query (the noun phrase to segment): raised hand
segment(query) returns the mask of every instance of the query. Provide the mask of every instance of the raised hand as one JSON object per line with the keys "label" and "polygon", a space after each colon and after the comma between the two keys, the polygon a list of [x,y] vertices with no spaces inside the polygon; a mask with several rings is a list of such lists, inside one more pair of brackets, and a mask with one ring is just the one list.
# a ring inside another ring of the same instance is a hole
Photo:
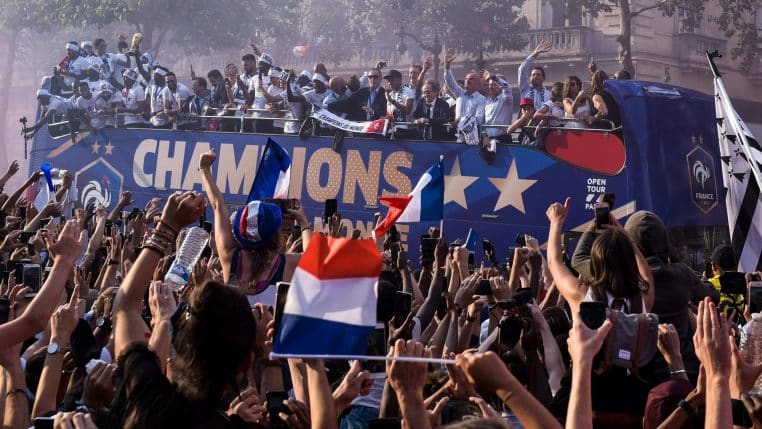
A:
{"label": "raised hand", "polygon": [[697,356],[705,368],[709,379],[728,379],[731,374],[731,354],[727,319],[718,313],[716,305],[707,298],[699,304],[696,330],[693,340]]}
{"label": "raised hand", "polygon": [[456,52],[454,48],[448,48],[446,52],[444,60],[445,62],[446,67],[448,68],[455,59],[457,56]]}
{"label": "raised hand", "polygon": [[151,313],[155,322],[164,321],[169,321],[172,316],[175,312],[177,308],[177,303],[169,286],[160,281],[154,281],[149,288],[149,305]]}
{"label": "raised hand", "polygon": [[[418,362],[406,362],[395,360],[389,360],[387,363],[387,373],[391,385],[398,394],[406,394],[421,395],[424,386],[426,382],[427,364]],[[427,353],[422,343],[411,341],[413,340],[406,341],[399,339],[395,343],[391,349],[389,355],[393,357],[425,357]]]}
{"label": "raised hand", "polygon": [[210,150],[202,154],[199,160],[199,170],[204,170],[210,168],[214,163],[217,158],[217,155],[214,149],[210,149]]}
{"label": "raised hand", "polygon": [[593,330],[587,327],[582,320],[581,314],[573,318],[572,328],[569,332],[569,337],[567,341],[569,352],[575,365],[587,365],[591,368],[593,359],[600,349],[604,342],[608,333],[614,325],[607,319],[597,330]]}
{"label": "raised hand", "polygon": [[92,408],[97,409],[105,406],[111,403],[115,394],[115,383],[116,365],[112,364],[98,363],[87,376],[85,380],[82,399],[83,403]]}
{"label": "raised hand", "polygon": [[195,222],[197,222],[205,207],[205,200],[202,195],[191,191],[182,192],[178,191],[171,195],[168,199],[162,212],[161,221],[171,227],[178,231],[183,227]]}
{"label": "raised hand", "polygon": [[68,263],[73,263],[80,255],[83,247],[86,241],[86,235],[77,222],[73,220],[69,220],[65,224],[55,243],[51,234],[46,235],[45,239],[48,251],[55,262],[62,261]]}
{"label": "raised hand", "polygon": [[557,222],[558,223],[563,224],[568,215],[571,202],[571,198],[567,197],[563,205],[557,202],[550,205],[546,212],[546,216],[547,216],[551,223]]}
{"label": "raised hand", "polygon": [[552,47],[552,42],[549,40],[542,40],[536,47],[532,54],[535,57],[543,53],[546,53],[550,51]]}

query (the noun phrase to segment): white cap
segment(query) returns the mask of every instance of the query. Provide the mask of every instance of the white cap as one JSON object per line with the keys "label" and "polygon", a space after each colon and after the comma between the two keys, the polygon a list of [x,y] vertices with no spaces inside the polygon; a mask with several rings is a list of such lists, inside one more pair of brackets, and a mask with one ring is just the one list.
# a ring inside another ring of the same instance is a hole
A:
{"label": "white cap", "polygon": [[263,54],[259,57],[259,61],[262,62],[263,62],[272,66],[273,65],[273,61],[272,57],[269,54],[265,53],[261,53]]}
{"label": "white cap", "polygon": [[154,69],[154,72],[160,76],[164,77],[169,72],[165,69],[160,67]]}
{"label": "white cap", "polygon": [[314,81],[318,81],[322,83],[323,85],[327,85],[326,79],[319,73],[315,73],[312,78],[311,80],[314,82]]}
{"label": "white cap", "polygon": [[93,43],[90,41],[85,40],[80,43],[80,45],[84,50],[85,46],[93,46]]}
{"label": "white cap", "polygon": [[137,72],[133,69],[125,69],[123,72],[123,77],[128,78],[134,81],[138,81],[139,77]]}
{"label": "white cap", "polygon": [[309,79],[312,80],[312,73],[309,71],[305,69],[300,74],[300,76],[305,76]]}
{"label": "white cap", "polygon": [[101,82],[99,86],[99,91],[104,92],[102,91],[107,91],[113,93],[113,89],[109,83],[107,82]]}
{"label": "white cap", "polygon": [[273,67],[273,68],[270,69],[267,76],[280,78],[281,76],[281,70]]}
{"label": "white cap", "polygon": [[46,96],[50,96],[51,95],[49,91],[47,89],[41,88],[36,91],[36,97]]}
{"label": "white cap", "polygon": [[71,50],[78,51],[80,47],[73,43],[67,43],[66,46],[66,50]]}

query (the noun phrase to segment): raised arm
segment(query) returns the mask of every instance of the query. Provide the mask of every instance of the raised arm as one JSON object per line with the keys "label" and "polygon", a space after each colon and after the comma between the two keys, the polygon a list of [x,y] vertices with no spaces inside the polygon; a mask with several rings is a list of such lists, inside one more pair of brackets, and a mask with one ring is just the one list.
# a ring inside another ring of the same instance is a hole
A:
{"label": "raised arm", "polygon": [[455,51],[451,48],[450,50],[449,48],[445,57],[445,68],[444,75],[445,85],[445,89],[452,93],[454,98],[458,98],[465,92],[463,88],[458,84],[451,70],[451,63],[456,57]]}
{"label": "raised arm", "polygon": [[19,162],[15,160],[10,163],[6,172],[3,176],[0,177],[0,189],[3,189],[9,179],[15,175],[19,170]]}
{"label": "raised arm", "polygon": [[417,314],[423,328],[429,325],[440,302],[444,279],[445,262],[448,250],[448,247],[443,238],[439,238],[435,252],[435,257],[433,278],[429,288],[427,297],[419,310]]}
{"label": "raised arm", "polygon": [[422,87],[424,83],[425,79],[424,80],[425,75],[429,69],[433,66],[432,57],[427,57],[424,62],[420,73],[414,89],[415,93],[415,100],[421,98],[422,94]]}
{"label": "raised arm", "polygon": [[5,202],[0,210],[4,212],[8,213],[10,209],[14,207],[25,190],[30,186],[38,181],[43,175],[42,171],[36,170],[38,171],[33,172],[30,177],[26,180],[22,186],[12,193],[9,197]]}
{"label": "raised arm", "polygon": [[311,428],[316,429],[335,429],[337,426],[337,422],[333,397],[322,360],[310,360],[306,362],[306,369],[308,389],[310,400],[310,412]]}
{"label": "raised arm", "polygon": [[548,243],[548,265],[558,290],[571,306],[573,314],[579,313],[579,304],[584,299],[586,292],[586,287],[582,285],[578,279],[573,275],[563,263],[561,238],[564,221],[568,215],[571,199],[567,197],[564,205],[557,203],[553,203],[548,209],[546,214],[550,222],[550,229]]}
{"label": "raised arm", "polygon": [[543,40],[538,44],[534,50],[521,64],[518,69],[518,79],[519,93],[522,94],[529,85],[529,76],[532,69],[534,59],[538,57],[540,54],[548,52],[552,48],[552,43],[548,40]]}
{"label": "raised arm", "polygon": [[145,342],[145,325],[142,318],[142,302],[151,280],[155,268],[162,257],[172,252],[175,239],[180,229],[192,223],[197,222],[203,211],[205,201],[203,197],[193,192],[188,191],[183,193],[177,192],[170,196],[165,206],[160,220],[153,233],[144,243],[144,249],[140,254],[124,280],[117,293],[113,311],[115,343],[114,348],[115,356],[119,356],[130,343],[137,342]]}
{"label": "raised arm", "polygon": [[64,291],[64,286],[70,275],[74,261],[78,257],[85,238],[75,221],[70,220],[65,225],[55,244],[50,236],[46,237],[48,252],[54,262],[46,281],[21,316],[0,326],[0,349],[4,349],[33,336],[43,331],[47,324]]}
{"label": "raised arm", "polygon": [[[230,216],[222,194],[217,185],[216,181],[212,175],[211,168],[217,157],[216,153],[213,149],[201,155],[199,162],[199,169],[202,175],[202,184],[210,205],[214,213],[214,230],[216,250],[221,259],[226,262],[229,262],[236,247],[235,240],[232,233],[232,228],[229,217]],[[229,267],[229,263],[223,263],[223,267]]]}

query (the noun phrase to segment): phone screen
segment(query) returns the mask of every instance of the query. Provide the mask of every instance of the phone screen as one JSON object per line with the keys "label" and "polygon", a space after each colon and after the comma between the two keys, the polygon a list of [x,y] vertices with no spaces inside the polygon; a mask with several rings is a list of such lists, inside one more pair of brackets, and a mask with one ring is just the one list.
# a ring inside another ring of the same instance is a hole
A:
{"label": "phone screen", "polygon": [[327,223],[330,218],[337,212],[337,199],[326,199],[324,205],[323,222]]}
{"label": "phone screen", "polygon": [[0,297],[0,324],[3,324],[7,322],[9,317],[10,305],[10,300],[6,297]]}
{"label": "phone screen", "polygon": [[481,279],[479,284],[475,290],[474,294],[477,295],[483,295],[490,296],[493,294],[489,279]]}
{"label": "phone screen", "polygon": [[758,313],[762,312],[762,281],[753,281],[749,283],[749,307],[751,313]]}
{"label": "phone screen", "polygon": [[427,266],[431,266],[433,263],[435,258],[434,257],[435,250],[437,243],[437,239],[429,237],[428,235],[423,235],[425,236],[421,236],[421,258],[422,265]]}
{"label": "phone screen", "polygon": [[494,248],[490,240],[482,239],[482,244],[484,256],[484,260],[489,262],[494,265],[497,263]]}
{"label": "phone screen", "polygon": [[580,316],[587,327],[591,329],[598,329],[604,322],[606,318],[606,305],[602,302],[594,301],[592,302],[584,302],[580,303]]}
{"label": "phone screen", "polygon": [[278,335],[279,327],[285,305],[288,292],[290,287],[290,283],[286,282],[278,282],[276,286],[276,300],[275,304],[273,317],[274,323],[274,331],[276,336]]}
{"label": "phone screen", "polygon": [[395,296],[394,315],[394,323],[396,327],[400,327],[407,317],[411,309],[412,303],[412,294],[405,292],[397,291]]}
{"label": "phone screen", "polygon": [[595,215],[596,229],[600,230],[603,229],[603,225],[607,225],[610,224],[610,204],[603,202],[605,203],[596,203],[594,207]]}
{"label": "phone screen", "polygon": [[289,398],[287,393],[283,391],[268,391],[266,394],[267,407],[270,418],[270,428],[281,429],[287,429],[288,427],[287,423],[278,416],[281,412],[285,414],[291,414],[290,409],[282,403]]}
{"label": "phone screen", "polygon": [[[375,328],[368,337],[367,356],[386,356],[386,342],[385,327],[383,323],[378,323]],[[386,365],[384,360],[367,360],[361,362],[362,369],[370,372],[372,377],[377,374],[374,378],[378,378],[378,374],[385,377]]]}
{"label": "phone screen", "polygon": [[31,288],[33,292],[37,293],[40,289],[42,273],[41,272],[41,268],[39,264],[24,264],[22,267],[22,280],[25,285]]}
{"label": "phone screen", "polygon": [[34,429],[53,429],[54,425],[54,417],[36,417],[34,420],[33,425]]}

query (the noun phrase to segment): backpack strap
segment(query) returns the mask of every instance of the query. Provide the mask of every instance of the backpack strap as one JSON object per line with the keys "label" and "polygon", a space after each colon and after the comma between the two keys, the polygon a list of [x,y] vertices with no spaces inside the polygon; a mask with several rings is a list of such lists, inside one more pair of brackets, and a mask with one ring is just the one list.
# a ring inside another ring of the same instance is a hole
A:
{"label": "backpack strap", "polygon": [[636,378],[640,379],[639,374],[639,359],[642,347],[642,342],[646,335],[647,324],[646,315],[643,313],[637,313],[638,326],[637,335],[635,341],[635,346],[631,358],[632,367],[631,372]]}

